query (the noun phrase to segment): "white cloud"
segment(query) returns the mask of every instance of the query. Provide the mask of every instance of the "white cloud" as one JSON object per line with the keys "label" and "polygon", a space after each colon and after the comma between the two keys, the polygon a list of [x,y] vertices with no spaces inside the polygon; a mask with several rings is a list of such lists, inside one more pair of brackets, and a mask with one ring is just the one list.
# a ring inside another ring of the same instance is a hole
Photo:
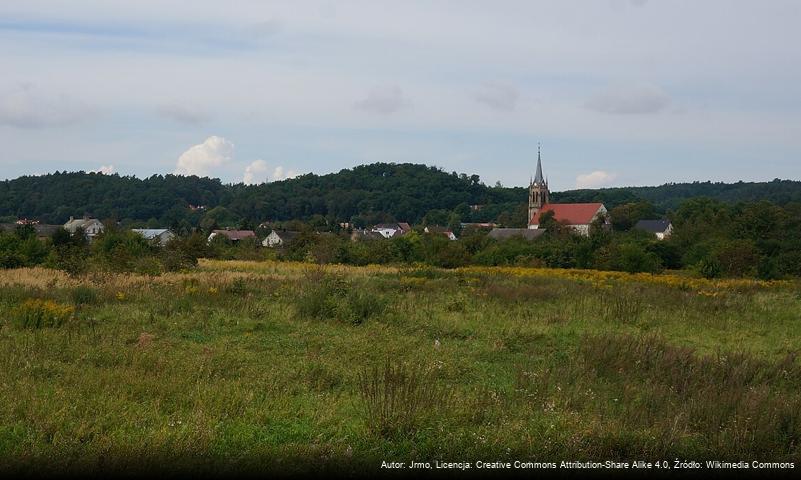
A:
{"label": "white cloud", "polygon": [[612,86],[596,94],[585,103],[586,108],[604,113],[615,114],[642,114],[657,113],[665,109],[670,103],[670,98],[666,92],[657,86],[649,84],[636,84],[632,85],[620,85]]}
{"label": "white cloud", "polygon": [[211,136],[205,140],[202,144],[192,146],[179,157],[174,173],[180,175],[185,175],[210,176],[212,169],[223,165],[231,161],[234,151],[234,145],[224,138],[216,136]]}
{"label": "white cloud", "polygon": [[181,123],[192,125],[197,125],[209,121],[209,115],[205,112],[176,103],[162,105],[158,109],[158,114],[163,117]]}
{"label": "white cloud", "polygon": [[475,100],[486,105],[495,110],[504,111],[509,111],[514,110],[520,95],[517,89],[509,85],[488,82],[483,84],[481,90],[474,96]]}
{"label": "white cloud", "polygon": [[289,179],[296,177],[299,173],[291,169],[285,172],[283,166],[277,166],[274,170],[271,179],[273,181],[277,181]]}
{"label": "white cloud", "polygon": [[285,171],[284,167],[279,165],[274,168],[271,175],[268,178],[269,165],[263,160],[256,160],[247,166],[243,175],[243,182],[248,185],[260,184],[269,181],[279,181],[289,179],[298,176],[298,172],[292,169]]}
{"label": "white cloud", "polygon": [[596,188],[608,186],[617,178],[617,174],[599,170],[586,174],[581,174],[576,177],[576,188]]}
{"label": "white cloud", "polygon": [[78,122],[88,115],[90,109],[65,94],[53,94],[43,91],[32,83],[24,83],[6,91],[0,91],[0,124],[10,125],[19,128],[39,128],[61,126]]}
{"label": "white cloud", "polygon": [[404,96],[402,89],[395,85],[390,86],[380,87],[373,88],[364,99],[356,102],[356,108],[369,112],[387,115],[396,112],[410,104],[410,103]]}
{"label": "white cloud", "polygon": [[115,169],[113,165],[102,165],[97,169],[95,170],[91,170],[90,173],[99,173],[105,175],[110,175],[114,173]]}
{"label": "white cloud", "polygon": [[267,178],[268,166],[264,160],[256,160],[247,166],[243,175],[243,182],[248,185],[258,184],[266,182],[269,179]]}

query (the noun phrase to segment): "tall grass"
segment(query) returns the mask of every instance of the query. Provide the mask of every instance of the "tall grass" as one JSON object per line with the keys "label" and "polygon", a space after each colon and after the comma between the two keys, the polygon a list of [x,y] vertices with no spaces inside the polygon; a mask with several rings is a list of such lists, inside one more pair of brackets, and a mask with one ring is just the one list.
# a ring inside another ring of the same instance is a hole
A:
{"label": "tall grass", "polygon": [[386,360],[381,366],[363,370],[358,377],[359,391],[363,405],[366,423],[369,430],[377,435],[389,438],[413,434],[426,422],[448,405],[450,394],[438,381],[435,371],[420,364],[407,364]]}

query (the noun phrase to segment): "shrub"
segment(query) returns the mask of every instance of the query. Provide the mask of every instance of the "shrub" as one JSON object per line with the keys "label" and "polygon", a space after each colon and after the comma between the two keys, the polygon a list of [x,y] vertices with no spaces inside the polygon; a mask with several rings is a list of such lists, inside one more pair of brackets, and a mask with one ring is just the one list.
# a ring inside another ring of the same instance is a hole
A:
{"label": "shrub", "polygon": [[347,302],[344,307],[340,311],[340,318],[349,320],[352,324],[360,324],[372,317],[380,315],[385,311],[386,303],[383,297],[357,290],[351,290],[347,298]]}
{"label": "shrub", "polygon": [[339,276],[313,275],[315,279],[309,278],[306,282],[306,286],[296,300],[296,306],[297,312],[300,316],[322,320],[335,319],[355,324],[360,324],[372,317],[384,312],[386,305],[383,297],[375,294],[366,292],[353,288],[351,284]]}
{"label": "shrub", "polygon": [[363,404],[368,429],[374,434],[388,438],[409,435],[417,431],[428,415],[435,415],[437,410],[441,409],[449,404],[450,394],[438,382],[434,371],[419,364],[406,365],[401,363],[394,363],[387,359],[383,366],[363,370],[358,377],[359,391]]}
{"label": "shrub", "polygon": [[11,315],[12,320],[15,325],[20,328],[34,329],[45,328],[57,328],[68,322],[74,313],[74,307],[57,303],[51,300],[32,299],[28,299],[12,310]]}
{"label": "shrub", "polygon": [[706,257],[700,261],[697,265],[698,272],[705,278],[710,279],[716,278],[720,277],[722,273],[722,269],[719,262],[713,257]]}

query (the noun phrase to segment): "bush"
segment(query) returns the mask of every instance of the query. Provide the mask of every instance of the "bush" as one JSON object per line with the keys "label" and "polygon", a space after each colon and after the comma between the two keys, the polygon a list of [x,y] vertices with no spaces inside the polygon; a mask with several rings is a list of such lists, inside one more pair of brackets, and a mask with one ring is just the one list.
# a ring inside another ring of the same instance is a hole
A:
{"label": "bush", "polygon": [[700,274],[707,279],[711,279],[720,277],[722,272],[722,268],[716,258],[712,257],[706,257],[700,261],[697,265],[697,269]]}
{"label": "bush", "polygon": [[57,303],[51,300],[28,299],[20,305],[12,310],[11,315],[12,322],[19,328],[33,329],[46,328],[53,328],[60,327],[72,318],[74,311],[74,307]]}
{"label": "bush", "polygon": [[373,294],[367,293],[357,290],[351,290],[347,298],[346,306],[340,310],[340,318],[349,320],[352,324],[360,324],[374,316],[380,315],[385,311],[386,305],[383,297]]}
{"label": "bush", "polygon": [[296,299],[296,308],[299,316],[321,320],[334,319],[358,325],[374,316],[379,315],[385,311],[386,304],[382,296],[366,292],[353,288],[351,284],[338,276],[319,275],[314,278],[308,278],[306,284],[307,286]]}
{"label": "bush", "polygon": [[436,415],[437,410],[447,406],[450,396],[447,390],[438,384],[434,370],[424,368],[421,364],[406,365],[399,363],[394,363],[387,359],[383,366],[363,370],[358,377],[359,391],[363,403],[367,426],[372,433],[389,438],[413,434],[428,416]]}

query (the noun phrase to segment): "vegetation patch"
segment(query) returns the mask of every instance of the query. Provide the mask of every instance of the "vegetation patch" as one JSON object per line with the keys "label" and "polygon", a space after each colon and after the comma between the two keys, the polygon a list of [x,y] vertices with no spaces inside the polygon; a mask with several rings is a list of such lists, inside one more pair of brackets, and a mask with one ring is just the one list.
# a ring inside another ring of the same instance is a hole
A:
{"label": "vegetation patch", "polygon": [[55,328],[60,327],[70,321],[73,317],[75,310],[73,306],[61,304],[51,300],[33,299],[28,299],[12,310],[10,315],[12,324],[19,328],[26,329]]}

